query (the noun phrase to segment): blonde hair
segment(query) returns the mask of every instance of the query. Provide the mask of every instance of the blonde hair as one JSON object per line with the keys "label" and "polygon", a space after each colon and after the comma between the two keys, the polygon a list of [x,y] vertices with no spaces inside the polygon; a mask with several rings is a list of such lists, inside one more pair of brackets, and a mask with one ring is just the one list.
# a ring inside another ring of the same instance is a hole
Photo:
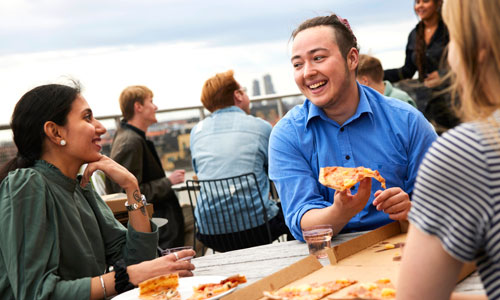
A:
{"label": "blonde hair", "polygon": [[379,82],[383,81],[384,73],[380,60],[370,55],[360,54],[358,59],[358,63],[357,76],[367,76],[375,82]]}
{"label": "blonde hair", "polygon": [[148,97],[153,97],[153,93],[150,89],[145,86],[139,85],[131,86],[126,88],[121,92],[119,100],[121,110],[123,118],[127,121],[132,119],[134,115],[134,103],[139,102],[140,104],[144,104],[144,100]]}
{"label": "blonde hair", "polygon": [[452,75],[455,79],[452,87],[453,92],[460,94],[460,102],[457,108],[458,115],[466,121],[479,120],[485,121],[499,108],[498,95],[493,91],[500,82],[500,1],[484,0],[446,0],[443,7],[443,18],[448,27],[451,41],[455,42],[455,50],[458,68]]}
{"label": "blonde hair", "polygon": [[202,90],[201,101],[204,107],[211,112],[213,112],[219,109],[234,105],[234,91],[238,90],[240,87],[234,78],[232,69],[223,73],[218,73],[214,76],[208,79],[204,84]]}

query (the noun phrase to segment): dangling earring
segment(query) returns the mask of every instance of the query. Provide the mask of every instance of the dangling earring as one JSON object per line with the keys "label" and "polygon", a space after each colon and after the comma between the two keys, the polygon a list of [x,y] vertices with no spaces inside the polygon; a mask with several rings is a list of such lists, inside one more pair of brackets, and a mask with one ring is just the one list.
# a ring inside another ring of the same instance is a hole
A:
{"label": "dangling earring", "polygon": [[65,140],[63,138],[60,142],[61,147],[62,146],[65,146],[67,144]]}

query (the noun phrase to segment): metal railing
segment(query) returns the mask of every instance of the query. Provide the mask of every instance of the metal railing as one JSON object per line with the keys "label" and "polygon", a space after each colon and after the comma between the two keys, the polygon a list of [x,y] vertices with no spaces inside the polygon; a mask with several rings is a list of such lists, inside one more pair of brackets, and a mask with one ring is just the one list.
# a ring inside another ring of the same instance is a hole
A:
{"label": "metal railing", "polygon": [[[251,103],[258,103],[266,101],[277,101],[278,114],[279,118],[283,117],[285,109],[284,110],[283,98],[299,97],[304,96],[300,93],[295,93],[291,94],[269,95],[254,97],[250,98]],[[192,106],[176,108],[156,110],[158,114],[184,111],[195,110],[199,111],[200,120],[205,118],[208,112],[204,108],[202,105],[197,106]],[[116,124],[119,124],[122,115],[107,115],[103,116],[96,117],[96,119],[101,120],[105,120],[114,119]],[[1,127],[0,126],[0,130],[5,128]]]}
{"label": "metal railing", "polygon": [[[164,167],[168,170],[169,161],[175,161],[175,159],[181,157],[183,161],[190,159],[189,145],[187,144],[190,139],[185,136],[189,136],[190,128],[196,123],[186,123],[182,126],[181,130],[177,129],[177,133],[172,133],[170,129],[164,130],[169,125],[164,125],[162,130],[157,129],[154,124],[147,133],[151,134],[151,129],[156,130],[160,133],[153,137],[156,145],[161,148],[159,152],[169,154],[164,156],[161,154]],[[282,117],[291,107],[304,101],[304,96],[299,93],[294,93],[290,94],[277,94],[255,97],[251,97],[252,109],[252,113],[262,113],[263,110],[272,106],[276,111],[273,120],[268,120],[273,124]],[[183,120],[183,118],[171,118],[172,115],[186,114],[191,113],[190,122],[197,122],[205,118],[209,113],[202,105],[194,106],[157,110],[158,125],[163,122]],[[15,155],[17,151],[12,141],[9,123],[0,125],[0,131],[4,134],[9,133],[10,138],[0,138],[0,165]],[[109,151],[110,144],[114,131],[119,125],[122,115],[110,115],[98,116],[95,118],[102,122],[108,130],[108,134],[107,138],[108,146],[103,148],[103,152]],[[170,137],[161,136],[170,130]],[[182,140],[178,137],[182,134]],[[170,115],[170,118],[164,117]]]}

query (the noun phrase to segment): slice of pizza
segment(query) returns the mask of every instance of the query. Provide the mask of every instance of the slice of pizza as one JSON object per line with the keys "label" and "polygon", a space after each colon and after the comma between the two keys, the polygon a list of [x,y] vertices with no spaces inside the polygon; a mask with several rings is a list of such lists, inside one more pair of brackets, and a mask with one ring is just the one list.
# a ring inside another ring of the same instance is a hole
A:
{"label": "slice of pizza", "polygon": [[349,291],[348,295],[358,299],[390,300],[396,299],[396,290],[390,279],[383,278],[385,279],[380,279],[375,282],[365,283],[360,284],[359,286],[353,287],[353,289]]}
{"label": "slice of pizza", "polygon": [[386,189],[385,179],[381,176],[377,170],[374,171],[368,168],[360,167],[355,168],[337,167],[325,167],[320,169],[319,180],[320,183],[326,186],[334,189],[338,191],[343,191],[350,188],[362,180],[367,177],[372,177],[377,180],[381,183],[382,188]]}
{"label": "slice of pizza", "polygon": [[345,279],[341,279],[333,281],[325,282],[321,284],[317,283],[287,286],[280,289],[272,292],[264,291],[264,295],[267,299],[278,300],[317,300],[336,292],[342,289],[351,285],[355,284],[357,281]]}
{"label": "slice of pizza", "polygon": [[139,298],[146,300],[180,300],[181,296],[177,290],[179,277],[177,273],[172,274],[163,275],[149,279],[140,283],[139,284]]}
{"label": "slice of pizza", "polygon": [[201,284],[197,286],[193,287],[194,292],[192,296],[186,300],[201,300],[208,299],[215,296],[234,288],[240,284],[247,281],[245,276],[238,275],[234,275],[222,280],[217,283],[211,283]]}

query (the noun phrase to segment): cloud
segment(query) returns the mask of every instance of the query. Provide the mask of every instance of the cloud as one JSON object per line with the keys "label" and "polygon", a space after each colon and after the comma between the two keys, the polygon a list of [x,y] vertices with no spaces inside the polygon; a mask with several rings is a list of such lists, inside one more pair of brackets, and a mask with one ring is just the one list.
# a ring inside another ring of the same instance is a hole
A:
{"label": "cloud", "polygon": [[[75,1],[57,0],[28,1],[18,0],[3,0],[0,6],[0,38],[3,42],[0,48],[0,55],[18,53],[124,45],[138,45],[162,42],[209,41],[215,45],[225,45],[246,44],[287,38],[294,27],[307,18],[335,11],[350,19],[352,24],[357,25],[389,21],[396,22],[411,15],[411,4],[402,5],[407,1],[387,0],[382,3],[369,0],[353,0],[349,1],[333,0],[316,0],[312,9],[310,1],[293,0],[265,1],[261,0],[249,1],[217,0],[210,1],[200,0],[129,0],[125,1],[97,0]],[[399,12],[394,14],[391,10]]]}
{"label": "cloud", "polygon": [[85,88],[84,94],[97,116],[119,114],[117,100],[121,89],[132,84],[145,84],[155,91],[155,101],[161,109],[197,105],[203,82],[217,72],[234,69],[237,80],[250,90],[253,79],[261,79],[264,74],[271,73],[277,93],[297,93],[288,53],[288,39],[292,30],[306,18],[336,12],[348,18],[361,46],[361,52],[378,56],[386,68],[400,66],[404,60],[404,48],[408,34],[416,23],[411,1],[391,0],[380,1],[364,0],[316,0],[312,9],[310,1],[296,0],[262,1],[196,0],[128,0],[119,2],[108,0],[36,0],[1,0],[0,5],[0,86],[2,92],[4,109],[0,110],[0,124],[6,124],[18,99],[28,90],[40,84],[58,81],[66,75],[81,80]]}

